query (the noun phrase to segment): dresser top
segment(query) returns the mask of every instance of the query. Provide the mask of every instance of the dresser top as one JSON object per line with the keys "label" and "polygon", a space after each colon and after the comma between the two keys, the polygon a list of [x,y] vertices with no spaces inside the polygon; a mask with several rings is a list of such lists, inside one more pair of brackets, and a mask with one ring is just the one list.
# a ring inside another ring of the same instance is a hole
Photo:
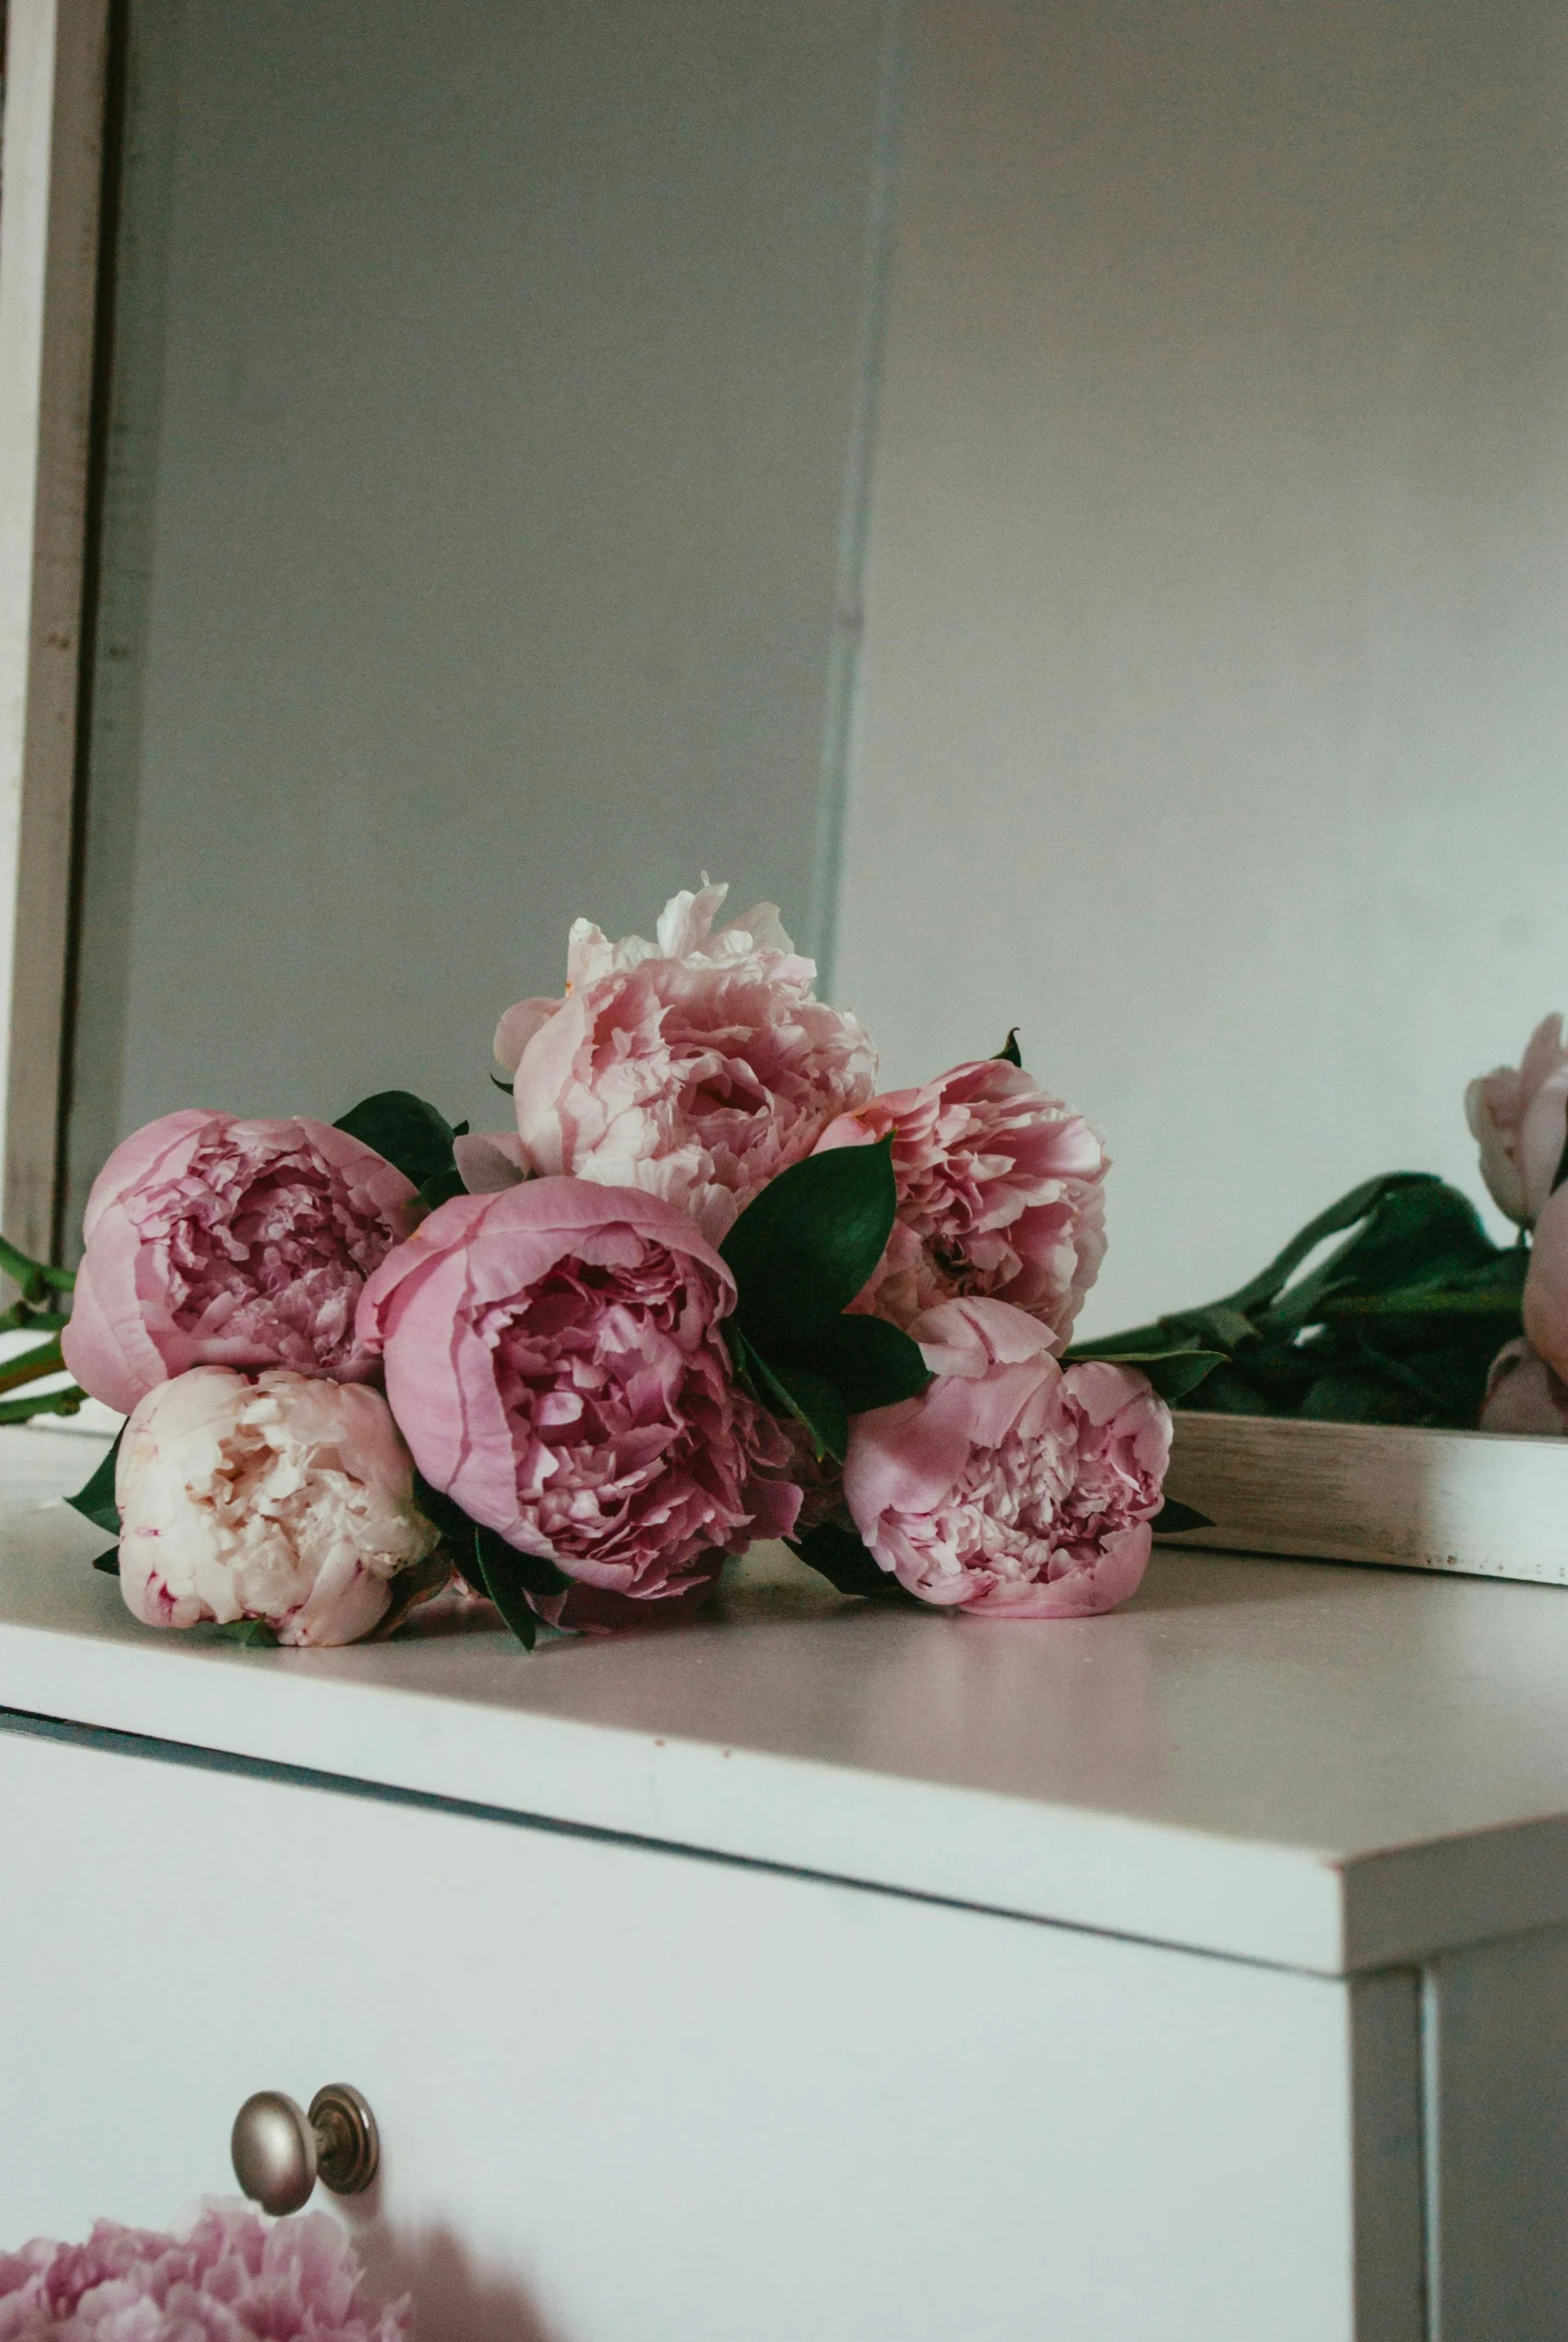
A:
{"label": "dresser top", "polygon": [[103,1450],[79,1434],[0,1429],[0,1707],[386,1787],[1141,1938],[1333,1973],[1422,1957],[1458,1944],[1568,1919],[1568,1589],[1164,1549],[1129,1608],[1102,1621],[993,1623],[843,1600],[778,1547],[748,1556],[712,1618],[615,1640],[549,1638],[530,1658],[498,1628],[439,1620],[385,1644],[314,1653],[245,1650],[208,1635],[148,1631],[126,1613],[113,1580],[87,1566],[104,1538],[57,1501]]}

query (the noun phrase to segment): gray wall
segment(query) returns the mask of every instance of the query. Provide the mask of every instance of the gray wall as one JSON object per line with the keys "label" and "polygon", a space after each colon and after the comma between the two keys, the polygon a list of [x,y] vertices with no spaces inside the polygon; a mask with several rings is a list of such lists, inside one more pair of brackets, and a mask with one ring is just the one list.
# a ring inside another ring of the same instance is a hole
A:
{"label": "gray wall", "polygon": [[99,665],[73,1163],[76,1198],[119,1134],[178,1104],[336,1115],[369,1089],[406,1085],[482,1122],[503,1113],[486,1083],[493,1017],[517,996],[559,988],[570,919],[646,932],[667,894],[705,870],[781,902],[807,945],[828,939],[851,654],[890,78],[883,0],[136,0],[103,640]]}
{"label": "gray wall", "polygon": [[908,1081],[1022,1028],[1027,1062],[1103,1124],[1111,1143],[1110,1253],[1088,1324],[1208,1297],[1240,1281],[1315,1209],[1367,1173],[1402,1166],[1443,1171],[1480,1193],[1459,1101],[1466,1078],[1516,1054],[1538,1018],[1568,1001],[1568,15],[1557,0],[933,0],[916,12],[873,509],[862,713],[847,832],[837,983],[879,1036],[889,1076]]}

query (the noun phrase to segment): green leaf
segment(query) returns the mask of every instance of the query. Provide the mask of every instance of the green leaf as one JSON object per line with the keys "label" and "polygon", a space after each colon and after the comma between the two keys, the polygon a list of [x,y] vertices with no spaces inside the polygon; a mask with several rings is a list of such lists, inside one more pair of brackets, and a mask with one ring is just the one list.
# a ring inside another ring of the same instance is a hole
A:
{"label": "green leaf", "polygon": [[444,1536],[456,1541],[470,1536],[475,1525],[455,1501],[437,1489],[415,1468],[413,1475],[413,1498],[419,1510]]}
{"label": "green leaf", "polygon": [[884,1571],[853,1530],[827,1522],[799,1537],[786,1540],[792,1551],[842,1593],[917,1604],[919,1599],[909,1593],[892,1573]]}
{"label": "green leaf", "polygon": [[864,1286],[882,1257],[895,1216],[896,1190],[889,1137],[875,1144],[835,1149],[790,1167],[767,1184],[734,1222],[720,1249],[738,1284],[737,1324],[749,1339],[771,1358],[821,1319],[839,1314]]}
{"label": "green leaf", "polygon": [[65,1501],[93,1524],[117,1536],[121,1527],[120,1513],[114,1497],[116,1469],[124,1433],[123,1429],[83,1487]]}
{"label": "green leaf", "polygon": [[[1320,1313],[1323,1321],[1330,1324],[1437,1323],[1456,1319],[1493,1321],[1515,1333],[1520,1330],[1520,1304],[1518,1294],[1463,1287],[1429,1289],[1413,1288],[1385,1294],[1351,1294],[1323,1302]],[[1506,1336],[1499,1331],[1498,1347]]]}
{"label": "green leaf", "polygon": [[1010,1030],[1002,1049],[996,1055],[996,1061],[1011,1063],[1014,1067],[1022,1067],[1022,1059],[1018,1044],[1018,1029],[1015,1027]]}
{"label": "green leaf", "polygon": [[419,1189],[418,1201],[426,1212],[432,1211],[442,1203],[466,1191],[461,1174],[454,1162],[447,1170],[437,1173],[423,1182]]}
{"label": "green leaf", "polygon": [[387,1091],[365,1099],[335,1125],[390,1161],[417,1189],[453,1169],[452,1141],[457,1134],[430,1104],[405,1091]]}
{"label": "green leaf", "polygon": [[1217,1367],[1226,1362],[1220,1353],[1196,1348],[1174,1348],[1156,1351],[1105,1350],[1093,1341],[1075,1346],[1064,1354],[1064,1365],[1102,1359],[1143,1372],[1158,1394],[1169,1404],[1177,1403],[1200,1384]]}
{"label": "green leaf", "polygon": [[525,1594],[552,1595],[566,1590],[570,1582],[556,1566],[543,1558],[519,1554],[492,1530],[472,1520],[451,1497],[437,1490],[415,1469],[413,1487],[415,1504],[441,1533],[443,1550],[473,1591],[492,1601],[517,1639],[531,1651],[538,1625]]}
{"label": "green leaf", "polygon": [[1279,1326],[1292,1328],[1315,1321],[1329,1299],[1342,1294],[1370,1294],[1412,1285],[1440,1286],[1493,1259],[1496,1252],[1470,1199],[1435,1177],[1401,1184],[1379,1198],[1356,1231],[1310,1274],[1277,1298],[1269,1314]]}
{"label": "green leaf", "polygon": [[549,1597],[567,1592],[573,1582],[556,1564],[544,1557],[527,1554],[512,1547],[495,1532],[486,1528],[478,1528],[477,1535],[483,1547],[486,1567],[492,1558],[499,1564],[503,1563],[525,1589],[536,1596]]}
{"label": "green leaf", "polygon": [[818,1460],[829,1455],[842,1464],[847,1453],[849,1431],[847,1407],[835,1386],[826,1377],[802,1367],[773,1367],[748,1345],[747,1363],[762,1399],[800,1422],[810,1434]]}
{"label": "green leaf", "polygon": [[1158,1537],[1179,1534],[1190,1530],[1211,1528],[1214,1524],[1211,1519],[1195,1509],[1173,1498],[1167,1498],[1152,1524],[1154,1534]]}
{"label": "green leaf", "polygon": [[1431,1182],[1433,1173],[1394,1172],[1373,1177],[1359,1184],[1307,1223],[1256,1277],[1224,1298],[1222,1305],[1246,1313],[1273,1302],[1294,1270],[1325,1237],[1357,1225],[1387,1195],[1409,1185]]}
{"label": "green leaf", "polygon": [[473,1540],[473,1554],[480,1584],[509,1629],[525,1650],[532,1652],[537,1638],[538,1620],[528,1602],[522,1575],[516,1564],[521,1560],[493,1533],[476,1528]]}
{"label": "green leaf", "polygon": [[857,1314],[824,1319],[792,1343],[786,1356],[776,1362],[775,1371],[806,1370],[834,1386],[848,1416],[917,1396],[934,1378],[917,1343],[901,1329],[878,1318]]}
{"label": "green leaf", "polygon": [[215,1630],[217,1636],[244,1648],[278,1648],[277,1633],[264,1621],[259,1619],[241,1619],[219,1625]]}
{"label": "green leaf", "polygon": [[118,1546],[114,1546],[107,1549],[94,1558],[92,1566],[95,1570],[118,1577],[120,1573]]}

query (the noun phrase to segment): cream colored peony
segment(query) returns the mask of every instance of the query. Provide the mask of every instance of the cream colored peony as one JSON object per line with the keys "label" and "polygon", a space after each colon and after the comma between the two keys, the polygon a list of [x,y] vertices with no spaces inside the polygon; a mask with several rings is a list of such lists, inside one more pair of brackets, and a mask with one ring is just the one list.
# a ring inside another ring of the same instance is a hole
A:
{"label": "cream colored peony", "polygon": [[227,1367],[200,1365],[148,1392],[130,1417],[118,1461],[116,1495],[122,1518],[119,1586],[132,1613],[150,1625],[184,1628],[203,1622],[264,1621],[285,1645],[338,1645],[353,1642],[379,1625],[393,1599],[393,1579],[432,1553],[438,1532],[414,1507],[411,1460],[385,1399],[371,1387],[274,1369],[251,1379]]}

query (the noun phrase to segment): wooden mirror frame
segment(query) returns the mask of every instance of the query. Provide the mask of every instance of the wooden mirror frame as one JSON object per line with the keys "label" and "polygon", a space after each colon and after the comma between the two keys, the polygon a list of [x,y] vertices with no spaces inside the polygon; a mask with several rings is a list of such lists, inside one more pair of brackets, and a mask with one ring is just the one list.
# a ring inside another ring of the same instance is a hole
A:
{"label": "wooden mirror frame", "polygon": [[98,389],[107,354],[107,285],[101,263],[106,184],[112,176],[111,100],[124,11],[110,0],[9,0],[0,176],[0,1223],[35,1256],[58,1254],[61,1146],[71,1046],[75,864],[94,595],[90,550],[96,489]]}

